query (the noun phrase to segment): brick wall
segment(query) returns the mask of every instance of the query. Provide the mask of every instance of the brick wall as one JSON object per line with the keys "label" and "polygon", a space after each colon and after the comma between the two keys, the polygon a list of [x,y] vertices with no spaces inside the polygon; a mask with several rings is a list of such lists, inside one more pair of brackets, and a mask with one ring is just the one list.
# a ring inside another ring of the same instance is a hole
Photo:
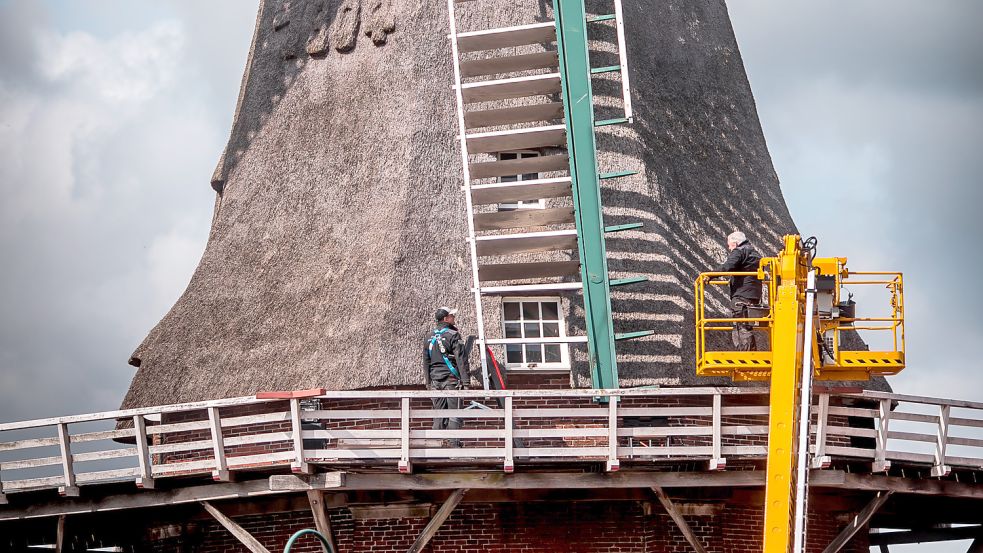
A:
{"label": "brick wall", "polygon": [[[456,509],[425,550],[429,553],[525,553],[559,551],[575,553],[687,553],[692,550],[673,522],[657,503],[600,501],[596,502],[559,502],[463,504]],[[426,525],[427,518],[408,518],[356,520],[346,507],[329,511],[339,553],[406,551]],[[752,553],[761,549],[762,508],[726,504],[712,514],[687,516],[687,520],[710,553]],[[243,517],[236,520],[271,551],[280,551],[293,531],[314,526],[308,511],[282,514]],[[227,553],[244,551],[242,545],[216,523],[202,523],[192,541],[171,538],[155,542],[151,548],[157,553],[176,553],[183,550],[201,553]],[[830,513],[811,513],[808,552],[821,552],[843,525],[842,518]],[[865,535],[862,531],[844,551],[858,553],[868,551]],[[292,551],[316,553],[319,549],[314,539],[304,538]]]}

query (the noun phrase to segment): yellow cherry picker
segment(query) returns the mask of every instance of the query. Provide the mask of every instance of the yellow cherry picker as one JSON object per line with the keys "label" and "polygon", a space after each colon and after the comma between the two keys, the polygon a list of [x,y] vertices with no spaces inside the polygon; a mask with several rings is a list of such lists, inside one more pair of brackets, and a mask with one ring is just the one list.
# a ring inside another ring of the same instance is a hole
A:
{"label": "yellow cherry picker", "polygon": [[[797,235],[784,236],[782,250],[776,256],[762,259],[756,272],[710,272],[701,274],[696,281],[696,342],[697,374],[703,376],[725,376],[737,381],[771,381],[763,547],[764,553],[800,552],[804,551],[808,468],[809,426],[813,380],[866,380],[873,376],[895,375],[904,368],[904,314],[902,273],[849,271],[845,257],[815,258],[816,239],[803,240]],[[767,305],[751,310],[749,319],[708,318],[705,304],[721,297],[714,288],[735,276],[756,276],[765,286]],[[736,323],[753,324],[757,333],[767,338],[768,347],[758,351],[731,351],[721,348],[722,338]],[[886,291],[887,309],[880,317],[858,317],[851,292],[844,298],[843,291],[873,286]],[[878,331],[891,337],[873,344],[882,351],[858,351],[856,331]],[[812,467],[828,466],[829,459],[821,456],[813,459]]]}

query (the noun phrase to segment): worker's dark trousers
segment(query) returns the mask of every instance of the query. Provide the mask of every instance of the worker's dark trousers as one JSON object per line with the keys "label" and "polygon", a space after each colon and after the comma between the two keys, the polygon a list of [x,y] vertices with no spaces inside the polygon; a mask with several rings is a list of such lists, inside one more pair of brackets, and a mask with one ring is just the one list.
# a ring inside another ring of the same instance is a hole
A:
{"label": "worker's dark trousers", "polygon": [[[437,397],[432,399],[434,409],[440,410],[447,409],[460,409],[461,405],[461,398],[455,397]],[[434,390],[458,390],[462,389],[460,380],[451,376],[441,380],[431,380],[431,388]],[[461,419],[456,417],[446,418],[435,418],[433,422],[433,430],[456,430],[461,428]],[[450,440],[450,447],[460,447],[460,439],[454,438]]]}
{"label": "worker's dark trousers", "polygon": [[[757,351],[756,342],[752,323],[734,323],[734,327],[732,331],[732,341],[737,351]],[[741,298],[733,298],[731,308],[731,318],[748,318],[748,306],[758,304],[754,302]]]}

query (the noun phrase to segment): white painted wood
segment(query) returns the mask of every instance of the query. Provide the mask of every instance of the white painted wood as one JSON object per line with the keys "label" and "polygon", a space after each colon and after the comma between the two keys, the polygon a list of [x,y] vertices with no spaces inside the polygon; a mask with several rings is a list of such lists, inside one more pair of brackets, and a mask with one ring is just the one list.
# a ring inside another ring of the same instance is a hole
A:
{"label": "white painted wood", "polygon": [[949,421],[950,417],[950,406],[942,404],[939,408],[939,413],[935,444],[935,463],[931,470],[931,476],[936,477],[941,477],[948,476],[952,469],[946,464],[946,450],[950,425]]}
{"label": "white painted wood", "polygon": [[137,415],[133,417],[133,428],[139,468],[135,482],[138,487],[144,489],[154,489],[154,481],[152,477],[152,459],[149,452],[145,420],[143,416]]}
{"label": "white painted wood", "polygon": [[522,54],[501,56],[462,61],[460,65],[462,78],[485,76],[528,71],[558,68],[559,62],[557,52],[553,51],[545,51]]}
{"label": "white painted wood", "polygon": [[868,418],[875,419],[879,417],[878,410],[872,409],[855,408],[836,406],[829,406],[829,415],[846,416]]}
{"label": "white painted wood", "polygon": [[295,473],[306,474],[310,474],[310,468],[306,461],[303,445],[300,400],[295,398],[290,400],[291,418],[291,430],[293,441],[294,460],[291,464],[291,470]]}
{"label": "white painted wood", "polygon": [[668,437],[673,436],[713,436],[714,429],[710,426],[682,426],[678,427],[641,427],[623,428],[619,429],[619,436],[632,437],[638,439],[651,439]]}
{"label": "white painted wood", "polygon": [[486,153],[495,153],[504,151],[551,147],[566,147],[566,126],[561,124],[538,127],[510,129],[505,130],[471,133],[465,136],[469,153],[473,154]]}
{"label": "white painted wood", "polygon": [[886,458],[889,436],[889,427],[891,411],[891,399],[882,399],[879,403],[878,417],[876,423],[876,447],[872,469],[873,472],[885,472],[890,469],[891,463]]}
{"label": "white painted wood", "polygon": [[208,413],[211,436],[211,442],[214,459],[214,467],[212,473],[213,480],[221,482],[226,482],[230,480],[230,475],[226,459],[224,438],[222,432],[221,418],[218,408],[214,407],[209,407]]}
{"label": "white painted wood", "polygon": [[537,279],[560,277],[567,277],[579,275],[580,265],[578,261],[558,261],[554,262],[530,262],[508,263],[484,263],[479,266],[479,282],[514,280]]}
{"label": "white painted wood", "polygon": [[401,418],[399,434],[401,453],[398,468],[399,472],[404,473],[408,473],[412,472],[410,460],[410,435],[411,431],[410,426],[411,419],[410,398],[402,398],[401,403]]}
{"label": "white painted wood", "polygon": [[147,433],[151,435],[161,435],[178,432],[187,432],[199,430],[204,430],[209,428],[209,421],[203,420],[201,421],[196,421],[155,425],[147,427]]}
{"label": "white painted wood", "polygon": [[73,462],[82,462],[98,460],[122,458],[129,457],[137,455],[137,449],[135,448],[125,448],[111,449],[92,452],[76,453],[72,454]]}
{"label": "white painted wood", "polygon": [[78,473],[76,477],[76,483],[81,484],[106,483],[116,481],[132,481],[139,475],[139,468],[134,467],[128,468]]}
{"label": "white painted wood", "polygon": [[52,437],[48,438],[27,439],[8,442],[0,443],[0,452],[32,448],[38,447],[55,446],[59,444],[59,440],[58,437]]}
{"label": "white painted wood", "polygon": [[134,436],[134,428],[116,430],[82,433],[72,435],[71,439],[72,443],[80,443],[105,440],[112,439],[129,438]]}
{"label": "white painted wood", "polygon": [[460,87],[464,103],[468,104],[556,94],[561,91],[560,76],[559,72],[546,74],[482,81],[463,84]]}
{"label": "white painted wood", "polygon": [[286,411],[275,412],[262,414],[244,416],[230,417],[223,417],[221,421],[223,428],[227,428],[239,426],[259,424],[275,422],[286,422],[290,420],[290,413]]}
{"label": "white painted wood", "polygon": [[561,177],[526,180],[475,185],[472,186],[473,201],[477,205],[484,205],[536,200],[546,198],[568,197],[572,196],[571,183],[571,177]]}
{"label": "white painted wood", "polygon": [[606,465],[606,470],[610,472],[619,470],[620,464],[618,454],[618,410],[619,398],[617,396],[609,398],[608,409],[608,423],[607,428],[608,432],[607,436],[608,446],[608,457]]}
{"label": "white painted wood", "polygon": [[59,423],[57,427],[63,472],[63,486],[59,487],[59,493],[64,496],[77,496],[79,492],[76,483],[71,450],[71,439],[68,428],[68,423]]}
{"label": "white painted wood", "polygon": [[0,470],[13,470],[29,468],[34,468],[46,466],[58,465],[62,464],[63,460],[62,456],[59,456],[25,459],[24,460],[8,461],[0,463]]}
{"label": "white painted wood", "polygon": [[[501,28],[457,33],[457,52],[471,52],[496,49],[554,41],[556,37],[554,22],[544,22]],[[459,60],[459,54],[455,52],[454,58]]]}
{"label": "white painted wood", "polygon": [[553,225],[574,225],[574,207],[555,207],[557,208],[533,209],[520,209],[474,214],[475,225],[476,231],[496,231],[512,229],[520,229]]}
{"label": "white painted wood", "polygon": [[815,469],[826,468],[830,466],[831,462],[831,458],[826,455],[826,449],[827,431],[829,427],[828,419],[829,415],[829,394],[820,394],[818,399],[817,420],[817,425],[815,443],[815,451],[811,466]]}
{"label": "white painted wood", "polygon": [[574,228],[567,230],[561,230],[485,236],[475,237],[477,256],[500,256],[524,253],[533,253],[572,249],[577,249],[577,232]]}
{"label": "white painted wood", "polygon": [[[467,240],[470,254],[472,286],[478,336],[477,344],[481,369],[482,388],[489,389],[488,357],[485,344],[485,334],[483,308],[479,286],[478,256],[476,252],[475,233],[473,217],[474,210],[471,190],[472,182],[472,166],[469,162],[468,146],[465,139],[466,127],[464,108],[464,97],[460,61],[460,38],[458,34],[454,0],[447,0],[454,73],[454,85],[458,126],[458,136],[463,172],[463,184],[468,230]],[[472,40],[472,47],[481,47],[482,36],[476,35],[470,38],[465,37],[465,41]]]}
{"label": "white painted wood", "polygon": [[238,540],[252,553],[270,553],[259,541],[237,523],[227,516],[223,514],[220,510],[213,506],[207,501],[202,501],[201,504],[204,509],[231,534]]}
{"label": "white painted wood", "polygon": [[536,122],[545,122],[563,119],[563,102],[547,102],[524,105],[468,111],[464,113],[465,124],[468,129],[509,125]]}
{"label": "white painted wood", "polygon": [[519,175],[530,173],[569,172],[569,157],[565,154],[551,154],[512,160],[482,161],[470,163],[468,166],[472,179],[481,179]]}
{"label": "white painted wood", "polygon": [[726,468],[726,459],[722,457],[722,396],[718,394],[713,395],[712,414],[712,449],[711,458],[709,462],[709,470],[722,470]]}
{"label": "white painted wood", "polygon": [[64,476],[55,476],[53,477],[45,477],[21,479],[7,481],[4,485],[6,492],[21,490],[48,489],[61,487],[64,481]]}
{"label": "white painted wood", "polygon": [[564,337],[537,337],[517,338],[487,339],[486,342],[490,345],[521,344],[553,344],[576,343],[587,343],[587,336],[566,336]]}
{"label": "white painted wood", "polygon": [[620,72],[622,88],[624,110],[625,116],[631,123],[633,120],[633,111],[631,99],[629,76],[627,56],[627,50],[624,25],[624,18],[621,0],[614,0],[616,29],[617,33],[619,60],[621,69]]}
{"label": "white painted wood", "polygon": [[983,402],[955,399],[950,399],[890,393],[866,390],[859,393],[843,394],[844,396],[896,401],[906,403],[912,403],[932,405],[947,405],[951,407],[955,407],[980,410],[983,410]]}
{"label": "white painted wood", "polygon": [[489,295],[524,295],[544,293],[552,293],[566,291],[576,291],[581,290],[582,286],[581,282],[565,282],[561,283],[547,283],[523,285],[487,286],[482,286],[480,290],[482,294]]}
{"label": "white painted wood", "polygon": [[504,423],[504,428],[505,432],[504,439],[505,452],[504,457],[503,468],[504,472],[509,473],[514,472],[515,463],[514,462],[514,440],[516,436],[514,425],[514,410],[512,397],[506,397],[504,400],[504,410],[505,414]]}

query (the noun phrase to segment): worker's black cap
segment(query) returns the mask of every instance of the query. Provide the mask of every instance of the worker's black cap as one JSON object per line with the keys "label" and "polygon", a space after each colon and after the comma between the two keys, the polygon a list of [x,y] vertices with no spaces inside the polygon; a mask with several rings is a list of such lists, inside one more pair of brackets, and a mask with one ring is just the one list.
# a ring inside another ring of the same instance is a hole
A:
{"label": "worker's black cap", "polygon": [[438,308],[435,314],[436,321],[440,321],[444,319],[447,315],[453,315],[457,313],[457,309],[450,308],[450,307],[443,306]]}

